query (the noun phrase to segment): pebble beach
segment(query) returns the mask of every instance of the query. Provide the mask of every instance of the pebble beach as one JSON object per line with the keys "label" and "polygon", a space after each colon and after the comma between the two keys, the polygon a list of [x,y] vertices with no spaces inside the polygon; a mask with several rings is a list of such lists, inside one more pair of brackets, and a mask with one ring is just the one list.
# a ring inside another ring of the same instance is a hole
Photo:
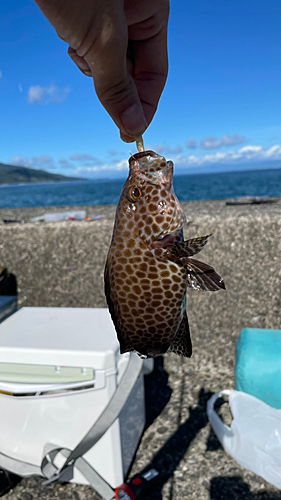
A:
{"label": "pebble beach", "polygon": [[[197,259],[212,265],[224,280],[227,290],[214,293],[187,290],[187,310],[193,344],[192,359],[180,358],[170,353],[156,359],[154,372],[146,377],[147,423],[129,477],[151,466],[161,471],[161,481],[154,491],[146,496],[147,500],[222,500],[226,499],[275,500],[281,498],[281,492],[257,476],[243,469],[225,453],[208,424],[205,405],[212,394],[221,390],[234,388],[235,347],[240,331],[246,327],[281,329],[281,260],[281,198],[272,204],[227,206],[225,201],[200,201],[182,203],[188,222],[184,231],[185,239],[215,233]],[[103,285],[103,271],[112,233],[116,206],[104,206],[0,209],[0,267],[5,266],[18,277],[19,307],[106,307]],[[23,480],[4,497],[8,500],[63,499],[86,500],[100,498],[90,487],[72,484],[51,484],[43,487],[41,477]],[[53,212],[85,209],[89,218],[100,214],[105,217],[92,221],[30,222],[31,218]],[[11,219],[19,222],[4,224],[3,219]]]}

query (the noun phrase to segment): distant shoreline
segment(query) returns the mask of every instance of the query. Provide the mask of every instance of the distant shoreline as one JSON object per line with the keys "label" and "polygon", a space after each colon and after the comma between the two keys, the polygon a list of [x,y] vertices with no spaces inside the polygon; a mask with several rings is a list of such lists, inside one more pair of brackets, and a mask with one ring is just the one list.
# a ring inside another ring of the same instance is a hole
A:
{"label": "distant shoreline", "polygon": [[[276,199],[276,203],[253,205],[226,205],[226,200],[211,200],[180,202],[186,215],[188,221],[207,216],[215,219],[228,218],[238,218],[241,216],[252,217],[261,216],[266,214],[280,217],[281,207],[281,197]],[[90,222],[78,221],[38,222],[32,223],[29,221],[34,217],[42,216],[47,213],[52,213],[68,211],[86,210],[86,217],[94,217],[97,215],[102,215],[105,217],[99,221],[99,224],[108,221],[114,222],[116,208],[116,204],[110,205],[54,206],[40,207],[18,208],[0,208],[0,225],[4,224],[3,219],[9,219],[16,220],[23,223],[38,224],[47,227],[54,224],[56,227],[60,224],[91,224],[96,225],[97,221]]]}
{"label": "distant shoreline", "polygon": [[5,183],[1,183],[0,181],[0,188],[5,187],[28,186],[32,185],[35,186],[40,185],[59,184],[66,183],[81,182],[81,183],[90,181],[88,180],[90,179],[76,178],[71,178],[69,179],[65,178],[68,180],[61,179],[63,180],[53,180],[37,181],[23,182]]}

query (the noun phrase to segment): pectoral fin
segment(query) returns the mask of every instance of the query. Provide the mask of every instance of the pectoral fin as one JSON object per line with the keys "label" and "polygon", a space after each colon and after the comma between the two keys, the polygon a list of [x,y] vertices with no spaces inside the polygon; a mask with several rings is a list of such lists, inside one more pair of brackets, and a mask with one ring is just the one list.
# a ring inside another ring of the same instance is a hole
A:
{"label": "pectoral fin", "polygon": [[197,290],[208,291],[216,291],[221,289],[225,289],[225,285],[222,277],[215,272],[214,268],[202,262],[198,261],[194,259],[182,259],[182,261],[187,273],[187,286],[188,286]]}
{"label": "pectoral fin", "polygon": [[171,249],[169,247],[170,252],[174,255],[180,258],[185,257],[190,257],[200,252],[207,243],[209,239],[212,235],[213,233],[210,234],[202,237],[200,237],[191,239],[184,241],[183,242],[173,246]]}
{"label": "pectoral fin", "polygon": [[189,328],[188,319],[185,310],[184,314],[178,330],[169,348],[168,352],[172,352],[178,355],[187,357],[191,357],[192,353],[192,346]]}

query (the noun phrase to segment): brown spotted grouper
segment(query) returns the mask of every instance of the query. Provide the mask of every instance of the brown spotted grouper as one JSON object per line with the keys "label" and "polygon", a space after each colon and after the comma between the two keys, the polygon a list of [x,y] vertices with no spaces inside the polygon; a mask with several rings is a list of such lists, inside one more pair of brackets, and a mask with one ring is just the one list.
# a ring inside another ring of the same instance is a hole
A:
{"label": "brown spotted grouper", "polygon": [[151,151],[145,151],[132,156],[129,161],[130,167],[129,176],[124,186],[117,209],[114,230],[105,270],[105,292],[109,309],[117,332],[121,354],[130,351],[136,352],[142,357],[155,357],[167,352],[173,352],[179,355],[191,357],[192,349],[185,303],[186,286],[199,290],[207,290],[214,291],[225,288],[222,278],[209,266],[191,258],[203,248],[211,235],[183,241],[183,227],[186,222],[186,218],[173,189],[173,163]]}

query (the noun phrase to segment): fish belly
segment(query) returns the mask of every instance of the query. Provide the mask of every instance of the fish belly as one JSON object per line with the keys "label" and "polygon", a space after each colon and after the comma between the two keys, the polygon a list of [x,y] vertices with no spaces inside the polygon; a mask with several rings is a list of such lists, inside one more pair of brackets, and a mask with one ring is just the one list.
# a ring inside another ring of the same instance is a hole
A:
{"label": "fish belly", "polygon": [[[109,253],[106,269],[107,295],[109,308],[115,325],[120,345],[121,353],[134,351],[144,357],[154,357],[167,352],[181,325],[184,314],[184,302],[186,290],[186,272],[183,267],[164,258],[160,259],[151,252],[138,252],[128,257],[115,258],[114,251]],[[174,343],[172,351],[177,350]]]}

